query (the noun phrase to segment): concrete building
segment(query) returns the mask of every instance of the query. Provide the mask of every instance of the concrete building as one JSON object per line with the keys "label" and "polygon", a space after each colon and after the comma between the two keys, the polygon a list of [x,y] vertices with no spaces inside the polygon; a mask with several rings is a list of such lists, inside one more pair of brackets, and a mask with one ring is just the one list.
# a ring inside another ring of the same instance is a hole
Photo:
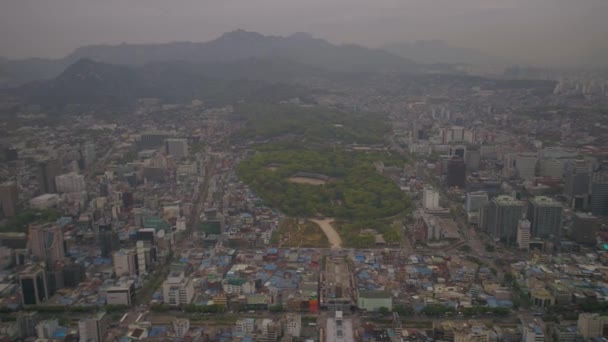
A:
{"label": "concrete building", "polygon": [[536,168],[538,160],[536,153],[513,153],[507,155],[504,169],[506,173],[503,175],[508,178],[515,177],[524,180],[534,180],[536,173]]}
{"label": "concrete building", "polygon": [[479,150],[472,150],[468,149],[466,153],[465,158],[465,162],[467,170],[471,172],[478,171],[481,161],[481,155]]}
{"label": "concrete building", "polygon": [[577,323],[577,330],[579,335],[586,339],[594,338],[599,337],[606,336],[608,324],[608,317],[593,313],[583,313],[579,315]]}
{"label": "concrete building", "polygon": [[81,192],[86,190],[86,185],[84,177],[85,176],[74,173],[67,173],[69,174],[64,174],[56,177],[55,181],[57,190],[57,192],[62,193],[68,193]]}
{"label": "concrete building", "polygon": [[65,257],[65,250],[62,230],[60,226],[49,224],[43,225],[30,225],[28,237],[29,241],[29,248],[33,256],[37,257],[40,261],[45,261],[50,264],[57,262],[63,261]]}
{"label": "concrete building", "polygon": [[423,191],[423,196],[422,200],[424,209],[434,209],[439,208],[439,192],[433,189],[429,188],[425,188]]}
{"label": "concrete building", "polygon": [[327,318],[326,329],[326,335],[325,342],[355,342],[352,320],[348,318],[344,318],[342,311],[336,311],[334,317]]}
{"label": "concrete building", "polygon": [[390,291],[360,291],[358,297],[357,305],[359,309],[370,311],[376,311],[383,307],[389,309],[387,310],[392,311],[392,297]]}
{"label": "concrete building", "polygon": [[501,195],[493,199],[488,205],[486,224],[486,231],[490,237],[512,243],[516,242],[517,228],[523,212],[523,203],[510,197],[510,196]]}
{"label": "concrete building", "polygon": [[49,193],[57,193],[55,179],[61,172],[61,162],[57,159],[49,159],[42,161],[38,164],[38,180],[40,191],[40,193],[44,194]]}
{"label": "concrete building", "polygon": [[591,189],[591,211],[593,215],[598,216],[608,216],[608,173],[603,173],[594,175],[592,184]]}
{"label": "concrete building", "polygon": [[560,179],[564,176],[565,164],[562,160],[556,159],[544,159],[540,161],[540,177],[547,177],[551,178]]}
{"label": "concrete building", "polygon": [[81,154],[84,168],[88,169],[95,165],[96,157],[96,146],[94,142],[87,142],[81,145]]}
{"label": "concrete building", "polygon": [[5,217],[13,217],[16,215],[18,202],[18,187],[16,182],[6,182],[0,185],[0,201],[2,208],[3,213]]}
{"label": "concrete building", "polygon": [[99,342],[103,341],[105,336],[109,329],[110,321],[110,317],[105,311],[101,311],[94,316],[89,318],[81,319],[78,324],[79,335],[80,337],[79,342]]}
{"label": "concrete building", "polygon": [[40,339],[50,339],[53,337],[53,333],[59,328],[59,324],[57,319],[48,319],[50,320],[45,320],[38,323],[35,328],[36,330],[36,336]]}
{"label": "concrete building", "polygon": [[45,194],[38,196],[30,200],[30,205],[32,208],[41,210],[48,209],[54,207],[59,203],[60,199],[59,195],[55,194]]}
{"label": "concrete building", "polygon": [[125,305],[130,306],[134,304],[135,296],[135,288],[134,283],[131,282],[130,284],[126,284],[121,286],[114,286],[106,288],[106,303],[109,305]]}
{"label": "concrete building", "polygon": [[523,331],[522,342],[545,342],[545,337],[544,330],[542,326],[535,324],[531,323],[522,327]]}
{"label": "concrete building", "polygon": [[177,160],[188,157],[188,143],[187,139],[166,139],[165,144],[166,154],[172,157]]}
{"label": "concrete building", "polygon": [[19,275],[19,284],[21,289],[22,301],[22,305],[39,305],[46,301],[49,297],[49,292],[48,290],[46,273],[42,267],[36,265],[32,265],[23,270]]}
{"label": "concrete building", "polygon": [[137,254],[135,249],[123,249],[113,253],[112,256],[113,262],[114,272],[117,277],[126,276],[133,276],[137,274]]}
{"label": "concrete building", "polygon": [[563,207],[560,203],[548,197],[542,196],[537,196],[529,200],[527,217],[530,221],[531,225],[531,236],[534,238],[539,238],[543,239],[551,237],[557,237],[561,236]]}
{"label": "concrete building", "polygon": [[173,321],[173,326],[175,333],[176,337],[180,338],[184,338],[190,328],[190,323],[189,319],[185,318],[178,318]]}
{"label": "concrete building", "polygon": [[587,213],[580,213],[576,212],[578,213],[574,213],[572,225],[572,229],[570,234],[570,238],[576,242],[585,245],[594,245],[597,240],[597,233],[599,229],[599,219],[591,214]]}
{"label": "concrete building", "polygon": [[164,303],[174,306],[177,306],[185,304],[189,304],[192,302],[194,295],[194,288],[192,280],[188,277],[185,276],[183,272],[180,273],[172,272],[163,283],[162,287]]}
{"label": "concrete building", "polygon": [[289,313],[285,316],[284,325],[284,329],[285,334],[294,338],[299,338],[301,334],[302,327],[301,316],[300,314]]}
{"label": "concrete building", "polygon": [[517,240],[518,248],[528,250],[529,248],[530,243],[531,227],[531,222],[525,219],[521,219],[518,225],[517,236]]}

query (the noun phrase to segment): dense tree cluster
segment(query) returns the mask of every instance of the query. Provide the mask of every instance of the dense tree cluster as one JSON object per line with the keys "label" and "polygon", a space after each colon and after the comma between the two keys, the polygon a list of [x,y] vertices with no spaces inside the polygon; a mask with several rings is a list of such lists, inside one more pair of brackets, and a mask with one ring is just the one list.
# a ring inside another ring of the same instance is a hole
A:
{"label": "dense tree cluster", "polygon": [[[391,216],[402,212],[407,206],[408,202],[406,197],[392,181],[375,170],[372,162],[386,159],[388,164],[395,162],[394,157],[376,153],[363,153],[326,150],[288,149],[279,149],[259,153],[240,164],[237,170],[240,177],[266,201],[288,215],[296,217],[309,217],[319,215],[349,220],[374,219]],[[331,177],[331,181],[322,185],[312,185],[289,182],[290,177],[299,172],[315,173]],[[269,165],[279,166],[274,169],[269,169]]]}

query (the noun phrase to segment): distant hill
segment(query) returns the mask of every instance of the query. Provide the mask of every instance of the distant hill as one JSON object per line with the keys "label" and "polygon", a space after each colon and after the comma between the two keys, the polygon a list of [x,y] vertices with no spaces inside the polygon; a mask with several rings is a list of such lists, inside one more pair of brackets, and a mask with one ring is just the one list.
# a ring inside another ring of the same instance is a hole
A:
{"label": "distant hill", "polygon": [[[139,98],[159,98],[169,102],[179,102],[200,99],[214,103],[229,103],[240,100],[256,100],[262,102],[268,101],[273,102],[300,96],[311,92],[305,89],[290,85],[238,78],[218,78],[205,75],[206,70],[213,69],[211,65],[201,65],[181,63],[158,63],[141,66],[130,66],[102,63],[87,59],[80,59],[54,79],[34,82],[6,91],[11,95],[15,96],[29,103],[51,106],[61,106],[70,104],[101,105],[131,105]],[[230,69],[232,65],[227,65],[225,69]]]}
{"label": "distant hill", "polygon": [[504,61],[476,50],[462,47],[453,46],[441,40],[431,40],[427,41],[420,41],[404,43],[389,44],[382,47],[386,50],[396,55],[421,63],[457,64],[478,65],[502,64]]}
{"label": "distant hill", "polygon": [[220,62],[225,63],[246,60],[283,60],[307,66],[331,71],[352,72],[372,72],[389,71],[412,72],[418,71],[418,64],[381,49],[372,49],[357,45],[334,45],[322,39],[317,39],[306,33],[298,33],[285,37],[263,35],[258,33],[240,30],[226,33],[214,40],[207,42],[178,42],[159,44],[92,45],[79,48],[65,58],[56,60],[44,59],[10,60],[0,60],[0,68],[13,75],[11,81],[14,85],[36,80],[52,78],[58,75],[69,65],[84,58],[105,63],[132,66],[143,66],[147,64],[165,62],[214,63]]}

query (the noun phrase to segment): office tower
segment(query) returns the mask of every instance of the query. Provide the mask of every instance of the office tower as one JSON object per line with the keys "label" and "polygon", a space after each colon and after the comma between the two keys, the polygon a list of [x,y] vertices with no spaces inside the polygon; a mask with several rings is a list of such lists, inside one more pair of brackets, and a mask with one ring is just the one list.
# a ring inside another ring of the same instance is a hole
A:
{"label": "office tower", "polygon": [[96,148],[95,143],[91,142],[88,142],[81,145],[81,156],[83,163],[83,168],[87,169],[93,166],[96,160]]}
{"label": "office tower", "polygon": [[53,193],[57,192],[56,187],[55,179],[61,172],[61,162],[57,159],[48,159],[39,163],[38,168],[38,180],[41,193]]}
{"label": "office tower", "polygon": [[565,164],[565,175],[564,194],[569,199],[571,208],[582,210],[588,208],[592,175],[592,167],[591,163],[585,160],[579,160]]}
{"label": "office tower", "polygon": [[537,196],[529,200],[527,216],[531,224],[531,233],[532,237],[537,238],[559,237],[561,235],[562,221],[562,215],[563,209],[561,204],[548,197],[542,196]]}
{"label": "office tower", "polygon": [[141,138],[138,145],[139,145],[140,150],[151,149],[155,149],[163,145],[166,139],[170,138],[170,134],[166,133],[158,132],[151,132],[147,133],[141,134]]}
{"label": "office tower", "polygon": [[50,264],[64,260],[65,252],[63,241],[63,234],[61,227],[51,224],[44,225],[30,225],[29,230],[29,245],[32,255]]}
{"label": "office tower", "polygon": [[188,144],[187,139],[167,139],[165,142],[166,153],[172,157],[177,160],[188,157]]}
{"label": "office tower", "polygon": [[575,213],[573,218],[571,234],[570,238],[574,241],[580,244],[587,245],[594,245],[596,242],[596,236],[599,229],[600,222],[598,218],[588,213]]}
{"label": "office tower", "polygon": [[439,207],[439,194],[436,190],[428,188],[427,188],[423,190],[423,201],[422,199],[424,209],[435,209]]}
{"label": "office tower", "polygon": [[176,336],[176,337],[180,338],[184,338],[190,327],[190,323],[189,319],[185,318],[178,318],[173,321],[173,325]]}
{"label": "office tower", "polygon": [[495,198],[488,204],[487,219],[487,232],[492,238],[497,239],[504,240],[508,243],[515,242],[517,232],[517,228],[523,212],[523,203],[508,196],[501,195]]}
{"label": "office tower", "polygon": [[62,270],[63,272],[64,283],[64,287],[69,288],[75,288],[79,286],[79,284],[86,280],[86,269],[83,264],[79,263],[73,263],[64,266]]}
{"label": "office tower", "polygon": [[111,220],[107,218],[103,218],[97,221],[98,239],[98,244],[101,253],[101,257],[106,258],[112,257],[112,252],[117,251],[120,247],[120,243],[118,233],[112,229]]}
{"label": "office tower", "polygon": [[57,319],[56,318],[54,319],[46,320],[39,322],[36,326],[36,336],[40,339],[50,339],[53,337],[53,333],[59,328],[59,323]]}
{"label": "office tower", "polygon": [[84,342],[99,342],[103,341],[105,336],[109,329],[110,321],[110,317],[105,311],[101,311],[94,316],[89,318],[81,319],[78,324],[78,327],[80,339],[79,341]]}
{"label": "office tower", "polygon": [[608,216],[608,173],[599,173],[594,175],[592,184],[591,189],[591,211],[593,215],[598,216]]}
{"label": "office tower", "polygon": [[64,174],[56,177],[55,182],[56,180],[56,188],[57,192],[62,193],[68,193],[81,192],[86,190],[86,185],[84,177],[85,176],[74,173],[67,173],[69,174]]}
{"label": "office tower", "polygon": [[478,191],[480,192],[471,192],[466,194],[466,203],[465,205],[467,213],[478,211],[489,202],[489,198],[487,192]]}
{"label": "office tower", "polygon": [[455,146],[450,146],[449,151],[449,156],[452,157],[456,156],[464,160],[465,158],[465,154],[467,153],[467,149],[466,146],[462,145],[457,145]]}
{"label": "office tower", "polygon": [[26,312],[20,311],[22,312],[18,312],[17,318],[17,322],[19,326],[20,332],[21,337],[25,338],[26,337],[34,337],[36,334],[36,326],[40,319],[39,315],[36,311]]}
{"label": "office tower", "polygon": [[561,160],[557,159],[545,159],[540,162],[540,177],[546,177],[558,179],[562,178],[564,174],[565,163]]}
{"label": "office tower", "polygon": [[125,276],[133,276],[137,274],[138,265],[137,254],[135,249],[123,249],[113,253],[113,263],[115,275],[118,277]]}
{"label": "office tower", "polygon": [[466,151],[465,160],[465,162],[467,170],[471,171],[471,172],[480,170],[479,169],[479,168],[481,161],[481,155],[479,150],[472,150],[470,149]]}
{"label": "office tower", "polygon": [[4,182],[0,187],[0,201],[2,206],[2,210],[5,217],[15,217],[16,213],[18,201],[18,188],[16,182]]}
{"label": "office tower", "polygon": [[534,180],[536,172],[536,167],[538,160],[536,153],[517,153],[512,160],[514,164],[513,164],[516,174],[519,179],[528,180]]}
{"label": "office tower", "polygon": [[27,305],[39,305],[46,301],[49,297],[48,292],[46,275],[44,269],[37,265],[32,265],[23,270],[19,275],[19,282],[22,294],[22,304]]}
{"label": "office tower", "polygon": [[458,157],[453,157],[448,161],[447,170],[447,187],[455,187],[464,188],[466,181],[466,166],[463,159]]}
{"label": "office tower", "polygon": [[529,249],[530,238],[531,232],[531,222],[525,219],[523,219],[519,221],[517,233],[517,240],[518,248],[521,249]]}

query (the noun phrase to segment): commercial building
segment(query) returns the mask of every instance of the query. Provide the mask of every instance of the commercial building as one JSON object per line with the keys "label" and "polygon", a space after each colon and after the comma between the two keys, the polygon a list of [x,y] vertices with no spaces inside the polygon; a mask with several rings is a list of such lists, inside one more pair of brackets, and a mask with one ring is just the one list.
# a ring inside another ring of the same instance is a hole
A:
{"label": "commercial building", "polygon": [[301,315],[292,313],[288,313],[285,317],[284,324],[284,331],[286,335],[295,338],[299,338],[301,334],[302,324]]}
{"label": "commercial building", "polygon": [[334,317],[327,318],[326,329],[326,335],[325,342],[355,342],[352,320],[344,317],[342,311],[336,311]]}
{"label": "commercial building", "polygon": [[86,185],[84,177],[85,176],[74,173],[70,173],[66,174],[60,175],[55,178],[57,192],[62,193],[68,193],[81,192],[86,190]]}
{"label": "commercial building", "polygon": [[475,212],[478,211],[489,202],[489,195],[485,192],[479,191],[477,192],[471,192],[466,194],[466,202],[465,206],[467,213]]}
{"label": "commercial building", "polygon": [[591,211],[593,215],[598,216],[608,216],[608,173],[602,173],[594,175],[592,184],[591,189]]}
{"label": "commercial building", "polygon": [[574,241],[581,244],[586,245],[594,245],[596,242],[596,238],[600,223],[598,218],[588,213],[578,213],[578,212],[573,215],[572,229],[570,233],[570,238]]}
{"label": "commercial building", "polygon": [[46,224],[44,225],[30,225],[28,237],[29,239],[29,244],[32,255],[43,261],[51,264],[57,262],[63,261],[65,257],[65,251],[63,235],[61,227],[53,224]]}
{"label": "commercial building", "polygon": [[523,206],[522,202],[514,199],[509,196],[501,195],[493,199],[488,205],[486,224],[486,231],[491,238],[507,241],[507,243],[514,243],[516,238],[517,228],[523,212]]}
{"label": "commercial building", "polygon": [[456,187],[464,189],[466,184],[466,167],[465,163],[463,159],[458,157],[453,157],[448,161],[447,168],[447,176],[446,181],[448,187]]}
{"label": "commercial building", "polygon": [[31,199],[30,201],[30,205],[32,208],[42,210],[51,208],[57,206],[60,200],[59,195],[55,194],[46,193],[46,194],[41,195]]}
{"label": "commercial building", "polygon": [[592,167],[591,163],[585,160],[576,160],[565,165],[565,174],[564,195],[569,199],[571,207],[575,209],[586,209],[589,205],[589,201],[592,173]]}
{"label": "commercial building", "polygon": [[94,316],[89,318],[81,319],[78,324],[79,334],[80,337],[79,342],[101,342],[104,338],[109,329],[110,319],[109,315],[105,311],[101,311]]}
{"label": "commercial building", "polygon": [[45,272],[43,268],[37,265],[32,265],[23,270],[19,275],[19,284],[21,289],[22,301],[22,305],[39,305],[46,301],[49,297],[49,293],[47,285],[47,281]]}
{"label": "commercial building", "polygon": [[537,196],[529,200],[527,217],[530,221],[531,225],[531,236],[534,238],[542,238],[557,237],[561,236],[563,207],[560,203],[550,198],[543,196]]}
{"label": "commercial building", "polygon": [[439,208],[439,192],[433,189],[429,188],[425,188],[423,191],[422,200],[424,209],[434,209]]}
{"label": "commercial building", "polygon": [[57,159],[47,159],[49,160],[41,161],[38,165],[38,181],[41,194],[50,193],[57,193],[55,179],[61,172],[61,162]]}
{"label": "commercial building", "polygon": [[558,179],[562,178],[564,174],[565,163],[561,160],[557,159],[544,159],[540,161],[540,177],[546,177]]}
{"label": "commercial building", "polygon": [[14,217],[16,214],[18,202],[18,188],[17,183],[13,182],[6,182],[0,185],[0,201],[2,208],[3,213],[5,217]]}
{"label": "commercial building", "polygon": [[50,339],[53,337],[53,333],[59,328],[59,324],[57,319],[51,319],[49,320],[45,320],[38,323],[35,328],[36,330],[36,336],[40,339]]}
{"label": "commercial building", "polygon": [[113,253],[112,256],[113,262],[114,272],[117,277],[126,276],[133,276],[137,274],[137,254],[135,249],[123,249]]}
{"label": "commercial building", "polygon": [[381,308],[385,308],[392,312],[392,297],[390,291],[360,291],[358,297],[357,304],[359,309],[370,311],[376,311]]}
{"label": "commercial building", "polygon": [[188,149],[188,143],[187,139],[166,139],[165,144],[166,154],[172,157],[177,160],[188,157],[189,152]]}
{"label": "commercial building", "polygon": [[506,160],[504,169],[505,173],[504,176],[508,178],[515,177],[524,180],[531,180],[535,178],[538,159],[537,155],[534,153],[514,153],[506,155]]}

